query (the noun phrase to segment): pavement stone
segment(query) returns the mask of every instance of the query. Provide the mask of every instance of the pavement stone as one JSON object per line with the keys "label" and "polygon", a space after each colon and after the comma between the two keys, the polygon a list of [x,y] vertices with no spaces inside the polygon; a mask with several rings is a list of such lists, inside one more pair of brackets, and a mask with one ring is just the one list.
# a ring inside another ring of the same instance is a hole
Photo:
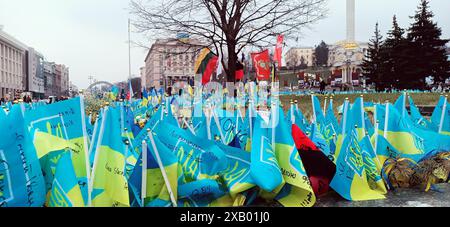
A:
{"label": "pavement stone", "polygon": [[317,207],[450,207],[450,184],[441,184],[437,186],[441,192],[433,191],[426,192],[417,188],[397,189],[394,191],[389,191],[386,199],[382,200],[360,201],[348,201],[344,199],[335,192],[334,191],[318,198],[315,205]]}

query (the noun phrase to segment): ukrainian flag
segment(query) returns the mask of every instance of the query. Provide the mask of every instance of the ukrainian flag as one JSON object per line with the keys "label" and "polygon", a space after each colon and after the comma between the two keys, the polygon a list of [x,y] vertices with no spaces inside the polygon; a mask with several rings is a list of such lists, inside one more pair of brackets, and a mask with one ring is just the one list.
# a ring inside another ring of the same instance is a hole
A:
{"label": "ukrainian flag", "polygon": [[406,155],[414,161],[417,162],[431,153],[435,153],[443,151],[450,147],[450,136],[443,135],[432,131],[419,129],[406,121],[391,103],[384,105],[377,105],[376,115],[379,123],[378,134],[383,135],[388,142],[400,152],[400,157],[406,157]]}
{"label": "ukrainian flag", "polygon": [[258,115],[255,120],[254,125],[253,135],[251,147],[251,162],[250,167],[251,175],[256,184],[262,189],[267,192],[271,193],[281,189],[280,187],[284,182],[282,172],[278,163],[277,158],[271,138],[268,126],[260,116]]}
{"label": "ukrainian flag", "polygon": [[[25,115],[25,123],[30,131],[37,129],[42,132],[55,136],[50,139],[62,138],[75,145],[72,150],[73,150],[72,161],[75,168],[75,172],[80,183],[81,188],[85,201],[88,201],[88,180],[90,177],[90,167],[88,151],[88,135],[86,131],[86,126],[84,102],[83,97],[78,97],[65,101],[59,102],[49,105],[40,106],[26,112]],[[37,134],[34,139],[35,143],[35,146],[45,142],[50,147],[57,144],[59,141],[46,141],[44,134]],[[38,152],[38,157],[40,158],[46,153],[40,153],[40,151],[45,151],[45,149],[37,148]],[[44,138],[37,138],[40,136],[44,136]],[[50,149],[46,151],[55,151]],[[36,141],[42,141],[37,143]]]}
{"label": "ukrainian flag", "polygon": [[447,96],[441,96],[437,106],[436,107],[431,117],[431,121],[434,126],[437,130],[438,133],[450,136],[450,104],[449,104]]}
{"label": "ukrainian flag", "polygon": [[373,163],[373,156],[366,150],[361,148],[360,144],[359,144],[356,131],[352,131],[346,135],[341,145],[337,147],[340,151],[336,161],[336,173],[330,184],[331,187],[344,198],[351,201],[373,200],[378,199],[384,199],[385,197],[381,191],[372,189],[368,179],[370,179],[373,174],[377,173],[376,167]]}
{"label": "ukrainian flag", "polygon": [[228,166],[220,175],[227,188],[231,198],[235,201],[239,200],[239,194],[244,192],[256,186],[250,174],[250,153],[236,148],[219,144],[219,146],[224,152],[228,160]]}
{"label": "ukrainian flag", "polygon": [[44,205],[45,201],[45,184],[38,158],[28,131],[25,127],[21,103],[13,106],[8,115],[2,117],[4,121],[0,125],[0,182],[1,186],[0,195],[0,207],[40,207]]}
{"label": "ukrainian flag", "polygon": [[409,96],[409,101],[411,114],[411,118],[412,122],[415,126],[425,130],[428,130],[437,131],[437,127],[436,129],[433,124],[427,119],[422,116],[419,110],[415,104],[411,96]]}
{"label": "ukrainian flag", "polygon": [[313,206],[316,200],[311,184],[307,175],[300,156],[298,152],[291,134],[290,125],[286,122],[283,111],[278,105],[279,110],[273,115],[279,119],[276,128],[274,128],[275,132],[275,153],[285,184],[275,199],[283,205],[287,207],[309,207]]}
{"label": "ukrainian flag", "polygon": [[167,146],[177,157],[182,167],[187,182],[204,179],[216,179],[222,171],[226,169],[228,165],[225,153],[213,142],[206,139],[197,137],[188,131],[179,128],[170,124],[164,124],[164,126],[160,125],[154,132],[163,144]]}
{"label": "ukrainian flag", "polygon": [[[179,179],[182,175],[182,170],[177,158],[165,145],[160,142],[158,138],[152,136],[152,138],[146,138],[147,145],[146,164],[146,178],[142,178],[143,169],[142,161],[143,153],[139,158],[137,163],[129,180],[129,184],[134,197],[141,206],[151,207],[155,206],[160,207],[171,206],[173,203],[172,198],[176,203],[178,188],[178,183]],[[146,179],[145,186],[145,192],[142,191],[142,179]],[[145,198],[144,204],[141,204],[141,198]]]}
{"label": "ukrainian flag", "polygon": [[71,153],[68,151],[64,151],[61,155],[56,166],[54,180],[53,178],[52,187],[49,194],[49,198],[47,202],[47,207],[84,207],[85,205],[84,201],[78,182],[74,169],[71,158]]}
{"label": "ukrainian flag", "polygon": [[101,125],[100,132],[95,155],[91,184],[92,192],[91,190],[92,205],[96,207],[125,206],[129,206],[128,184],[125,175],[125,160],[126,162],[125,153],[126,149],[121,137],[121,129],[119,124],[120,120],[120,109],[117,107],[106,107],[104,115]]}

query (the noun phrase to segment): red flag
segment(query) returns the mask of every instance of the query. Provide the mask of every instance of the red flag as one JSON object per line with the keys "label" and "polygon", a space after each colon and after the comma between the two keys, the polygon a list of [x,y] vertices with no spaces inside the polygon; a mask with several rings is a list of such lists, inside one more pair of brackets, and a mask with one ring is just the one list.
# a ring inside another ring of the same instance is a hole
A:
{"label": "red flag", "polygon": [[308,136],[306,136],[298,126],[294,124],[292,127],[292,135],[294,139],[295,143],[300,155],[307,174],[310,180],[314,193],[318,196],[322,195],[329,191],[329,184],[333,178],[336,171],[336,167],[334,163],[321,151],[317,147],[310,139]]}
{"label": "red flag", "polygon": [[274,57],[274,61],[278,63],[278,68],[280,69],[282,65],[282,51],[284,39],[284,35],[278,35],[277,39],[277,43],[275,48]]}
{"label": "red flag", "polygon": [[258,80],[269,80],[270,78],[271,73],[270,60],[269,52],[270,51],[266,50],[265,51],[258,53],[251,53],[252,60],[253,62],[253,66],[255,67]]}
{"label": "red flag", "polygon": [[218,56],[214,55],[208,62],[202,77],[202,85],[204,85],[210,82],[212,74],[216,71],[217,66],[218,62]]}
{"label": "red flag", "polygon": [[239,81],[243,79],[244,77],[244,65],[240,62],[238,61],[236,64],[236,68],[235,77],[236,81]]}

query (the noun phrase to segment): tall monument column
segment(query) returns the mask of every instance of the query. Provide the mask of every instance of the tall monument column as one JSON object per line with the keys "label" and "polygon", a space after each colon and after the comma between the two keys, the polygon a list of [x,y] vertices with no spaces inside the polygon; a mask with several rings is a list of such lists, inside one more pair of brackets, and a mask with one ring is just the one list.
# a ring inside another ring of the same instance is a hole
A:
{"label": "tall monument column", "polygon": [[355,0],[347,0],[346,4],[347,6],[346,15],[347,13],[347,41],[352,42],[356,41],[355,40]]}

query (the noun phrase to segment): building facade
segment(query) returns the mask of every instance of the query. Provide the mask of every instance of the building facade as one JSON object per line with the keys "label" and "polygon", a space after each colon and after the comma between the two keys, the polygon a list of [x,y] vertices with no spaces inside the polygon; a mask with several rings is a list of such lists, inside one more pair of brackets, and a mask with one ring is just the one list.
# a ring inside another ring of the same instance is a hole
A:
{"label": "building facade", "polygon": [[25,86],[25,91],[31,92],[33,98],[44,98],[45,93],[44,64],[44,59],[43,55],[38,52],[30,47],[26,52],[26,73]]}
{"label": "building facade", "polygon": [[70,85],[69,76],[69,69],[67,66],[63,65],[61,65],[61,85],[60,96],[69,96]]}
{"label": "building facade", "polygon": [[74,97],[78,95],[79,94],[79,90],[77,86],[71,81],[69,83],[69,97]]}
{"label": "building facade", "polygon": [[45,61],[43,65],[44,65],[44,80],[45,92],[44,90],[45,97],[53,96],[54,95],[53,86],[54,88],[55,72],[56,68],[55,63]]}
{"label": "building facade", "polygon": [[146,73],[145,66],[140,68],[140,72],[141,84],[143,88],[146,87],[147,84],[146,79]]}
{"label": "building facade", "polygon": [[289,50],[285,55],[286,65],[288,68],[292,68],[300,66],[302,63],[309,67],[313,66],[314,65],[315,53],[315,49],[312,47],[294,47]]}
{"label": "building facade", "polygon": [[352,42],[342,41],[330,46],[329,47],[329,56],[328,61],[331,68],[332,74],[332,85],[349,84],[355,85],[359,85],[361,74],[362,76],[362,70],[361,66],[366,55],[368,50],[368,43],[360,42]]}
{"label": "building facade", "polygon": [[55,78],[53,86],[53,95],[57,96],[61,96],[61,84],[62,70],[62,65],[58,64],[56,64],[55,67]]}
{"label": "building facade", "polygon": [[145,59],[145,87],[149,88],[152,87],[158,88],[172,85],[178,81],[187,81],[195,77],[194,67],[196,56],[202,47],[201,41],[194,39],[158,39],[151,47]]}
{"label": "building facade", "polygon": [[63,65],[58,65],[52,62],[48,62],[44,60],[44,56],[33,48],[27,46],[8,34],[0,26],[0,98],[7,100],[11,100],[19,98],[25,94],[30,94],[35,99],[42,99],[51,96],[69,96],[69,68]]}
{"label": "building facade", "polygon": [[355,13],[355,0],[347,0],[346,5],[346,21],[347,25],[346,34],[346,39],[329,46],[329,55],[328,64],[330,65],[332,73],[331,79],[331,84],[337,86],[345,84],[348,85],[360,85],[362,73],[361,65],[367,53],[368,47],[368,43],[362,42],[357,42],[355,39],[355,20],[356,22]]}
{"label": "building facade", "polygon": [[19,96],[24,89],[24,79],[26,76],[26,67],[25,63],[27,46],[23,44],[5,32],[0,27],[0,98],[7,100],[11,100]]}

